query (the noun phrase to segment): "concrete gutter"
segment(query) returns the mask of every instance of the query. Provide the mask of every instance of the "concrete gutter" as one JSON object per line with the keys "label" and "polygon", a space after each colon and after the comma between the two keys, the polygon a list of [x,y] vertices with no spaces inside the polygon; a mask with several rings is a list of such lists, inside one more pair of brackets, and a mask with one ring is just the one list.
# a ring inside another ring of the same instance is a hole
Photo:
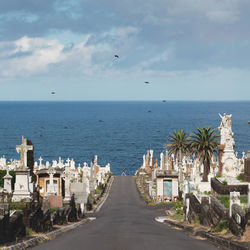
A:
{"label": "concrete gutter", "polygon": [[214,234],[204,231],[198,231],[196,232],[192,226],[184,225],[180,223],[170,220],[165,216],[160,216],[162,217],[157,217],[154,219],[158,222],[163,223],[169,224],[168,225],[176,227],[181,229],[187,232],[192,234],[194,236],[199,236],[206,239],[211,242],[218,246],[218,245],[224,249],[241,250],[249,250],[250,248],[250,242],[238,242],[234,241],[231,239],[224,238]]}

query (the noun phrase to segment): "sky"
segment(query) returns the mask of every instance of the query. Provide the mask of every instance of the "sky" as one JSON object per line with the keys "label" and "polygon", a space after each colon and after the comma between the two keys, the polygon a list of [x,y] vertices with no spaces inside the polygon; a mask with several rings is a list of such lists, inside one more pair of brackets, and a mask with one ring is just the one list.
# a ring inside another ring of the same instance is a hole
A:
{"label": "sky", "polygon": [[[0,3],[0,101],[9,100],[47,100],[51,101],[64,100],[164,100],[214,100],[218,101],[231,100],[249,100],[250,86],[250,0],[127,0],[121,1],[111,0],[3,0]],[[113,56],[117,54],[119,58]],[[50,94],[54,91],[55,95]]]}

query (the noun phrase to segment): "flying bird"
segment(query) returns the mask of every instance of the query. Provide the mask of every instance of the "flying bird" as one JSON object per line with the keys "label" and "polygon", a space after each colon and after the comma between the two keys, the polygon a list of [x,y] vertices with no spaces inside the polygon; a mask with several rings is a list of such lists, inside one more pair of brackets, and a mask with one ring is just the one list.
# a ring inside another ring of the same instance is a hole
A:
{"label": "flying bird", "polygon": [[147,81],[143,82],[146,84],[151,84]]}
{"label": "flying bird", "polygon": [[53,95],[56,93],[54,91],[50,93]]}
{"label": "flying bird", "polygon": [[118,55],[114,55],[114,57],[119,58],[119,56]]}

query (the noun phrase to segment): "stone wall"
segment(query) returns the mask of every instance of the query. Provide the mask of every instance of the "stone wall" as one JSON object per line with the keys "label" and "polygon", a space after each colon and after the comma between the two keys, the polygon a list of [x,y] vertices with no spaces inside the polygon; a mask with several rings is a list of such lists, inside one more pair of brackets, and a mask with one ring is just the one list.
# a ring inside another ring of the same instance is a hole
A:
{"label": "stone wall", "polygon": [[211,186],[213,191],[219,195],[229,195],[231,191],[232,192],[237,191],[235,192],[240,192],[241,195],[247,195],[248,193],[248,185],[225,185],[221,183],[218,179],[214,178],[212,178],[211,181]]}

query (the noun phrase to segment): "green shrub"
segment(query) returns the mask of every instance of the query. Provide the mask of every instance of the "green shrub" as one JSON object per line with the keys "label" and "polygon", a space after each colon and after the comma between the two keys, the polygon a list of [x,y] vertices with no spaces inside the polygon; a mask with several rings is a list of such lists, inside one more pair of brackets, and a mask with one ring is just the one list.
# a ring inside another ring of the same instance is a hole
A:
{"label": "green shrub", "polygon": [[223,186],[224,185],[227,185],[228,184],[226,180],[222,181]]}
{"label": "green shrub", "polygon": [[211,192],[209,191],[204,191],[204,194],[207,195],[211,195]]}
{"label": "green shrub", "polygon": [[51,215],[53,213],[58,209],[51,207],[50,210]]}
{"label": "green shrub", "polygon": [[243,176],[244,175],[240,174],[237,176],[237,180],[242,181],[243,181]]}
{"label": "green shrub", "polygon": [[228,221],[224,220],[220,221],[218,225],[214,228],[214,232],[220,232],[225,229],[228,229]]}
{"label": "green shrub", "polygon": [[183,208],[183,204],[182,201],[176,201],[174,206],[174,210],[175,210],[177,214],[182,215],[184,214]]}

